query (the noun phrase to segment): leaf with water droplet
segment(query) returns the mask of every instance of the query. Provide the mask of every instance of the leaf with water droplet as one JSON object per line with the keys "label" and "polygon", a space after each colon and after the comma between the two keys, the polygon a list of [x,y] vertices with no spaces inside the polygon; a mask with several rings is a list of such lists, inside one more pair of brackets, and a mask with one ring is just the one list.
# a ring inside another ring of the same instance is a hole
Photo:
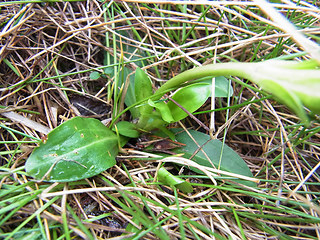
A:
{"label": "leaf with water droplet", "polygon": [[90,118],[75,117],[62,124],[53,130],[48,134],[48,138],[45,143],[41,142],[39,146],[32,153],[26,163],[26,172],[31,176],[39,180],[44,180],[54,182],[64,182],[75,181],[94,176],[111,167],[116,164],[115,157],[118,152],[118,143],[116,134],[96,119]]}

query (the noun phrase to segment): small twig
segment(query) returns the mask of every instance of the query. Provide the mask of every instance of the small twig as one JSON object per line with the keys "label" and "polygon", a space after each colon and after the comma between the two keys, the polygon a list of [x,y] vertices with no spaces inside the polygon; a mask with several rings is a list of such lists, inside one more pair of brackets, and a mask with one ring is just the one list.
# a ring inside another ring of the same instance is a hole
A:
{"label": "small twig", "polygon": [[11,111],[9,112],[0,112],[0,114],[7,118],[8,118],[14,122],[17,122],[22,124],[28,127],[46,135],[51,131],[51,129],[45,126],[30,119],[20,115],[20,114]]}
{"label": "small twig", "polygon": [[210,131],[210,129],[198,119],[194,116],[187,110],[181,105],[170,97],[168,97],[168,99],[178,106],[180,108],[185,112],[194,120],[202,127],[207,131]]}

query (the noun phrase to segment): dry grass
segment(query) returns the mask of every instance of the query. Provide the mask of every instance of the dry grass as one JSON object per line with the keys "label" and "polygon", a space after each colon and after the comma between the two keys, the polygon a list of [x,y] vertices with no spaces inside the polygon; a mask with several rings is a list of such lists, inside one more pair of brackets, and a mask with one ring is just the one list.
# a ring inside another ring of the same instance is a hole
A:
{"label": "dry grass", "polygon": [[[310,58],[302,51],[303,43],[297,45],[288,34],[276,27],[286,27],[270,20],[257,6],[255,2],[234,2],[227,5],[215,2],[212,7],[196,5],[144,4],[137,2],[102,2],[94,1],[14,4],[7,1],[0,11],[0,103],[2,107],[0,111],[1,161],[1,202],[0,235],[6,237],[16,229],[18,236],[30,236],[28,230],[35,228],[38,233],[33,239],[83,238],[90,239],[90,233],[94,238],[123,237],[111,231],[128,232],[123,228],[129,223],[143,230],[131,236],[147,239],[159,238],[152,228],[156,222],[163,220],[159,225],[170,239],[209,239],[223,237],[234,239],[320,239],[319,181],[319,124],[315,122],[308,128],[304,127],[297,118],[281,105],[253,89],[244,88],[234,83],[235,94],[231,101],[232,108],[226,109],[227,103],[225,99],[217,100],[216,108],[221,108],[215,116],[218,139],[225,139],[226,143],[241,155],[260,182],[257,188],[240,187],[218,180],[198,176],[189,178],[194,184],[194,194],[187,195],[162,188],[153,180],[159,161],[142,161],[136,159],[154,155],[129,149],[129,155],[119,156],[117,165],[98,176],[79,182],[66,184],[48,183],[37,183],[25,175],[23,168],[25,161],[36,144],[30,140],[39,139],[46,133],[66,120],[81,113],[71,102],[76,95],[84,96],[109,110],[102,113],[101,119],[110,119],[117,111],[110,90],[114,80],[113,76],[92,80],[89,72],[96,71],[103,73],[104,59],[119,59],[123,48],[126,65],[134,71],[136,63],[130,59],[145,58],[145,68],[154,82],[155,89],[164,81],[186,69],[213,62],[242,61],[257,61],[287,55],[302,59]],[[306,34],[312,39],[319,40],[320,10],[310,3],[302,2],[298,5],[288,0],[276,5],[278,10],[287,15]],[[151,221],[143,226],[137,225],[134,214],[147,216]],[[206,126],[210,126],[210,113],[196,115]],[[201,128],[191,119],[184,122],[184,126]],[[80,218],[89,231],[85,231],[76,219]],[[200,111],[210,110],[209,102]],[[100,216],[96,221],[85,221],[94,218],[94,214]],[[5,206],[14,206],[6,213]],[[129,46],[134,48],[126,54]],[[166,159],[170,162],[180,159]],[[14,207],[15,197],[18,205]]]}

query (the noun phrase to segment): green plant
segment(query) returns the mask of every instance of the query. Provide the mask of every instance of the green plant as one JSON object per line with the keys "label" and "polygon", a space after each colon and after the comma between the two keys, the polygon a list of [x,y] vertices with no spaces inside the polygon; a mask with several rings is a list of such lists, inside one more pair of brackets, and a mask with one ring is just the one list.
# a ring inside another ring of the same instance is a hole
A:
{"label": "green plant", "polygon": [[[128,87],[135,89],[134,103],[114,118],[111,124],[112,131],[96,120],[77,117],[70,120],[55,129],[48,135],[48,139],[39,146],[31,155],[26,164],[26,170],[31,176],[42,180],[66,182],[78,180],[96,175],[115,164],[115,157],[121,147],[131,138],[135,138],[144,132],[159,129],[166,133],[173,139],[174,135],[165,128],[169,124],[183,119],[203,105],[210,96],[211,85],[202,79],[207,77],[230,76],[236,76],[248,79],[257,84],[263,89],[273,94],[278,99],[292,109],[301,119],[306,124],[310,123],[305,107],[309,108],[314,113],[320,113],[320,95],[316,89],[320,89],[320,71],[316,62],[312,61],[299,62],[293,61],[270,60],[265,62],[253,63],[227,63],[208,65],[186,71],[172,78],[153,93],[151,82],[146,73],[138,68],[136,72],[134,84]],[[251,172],[240,157],[229,156],[221,152],[226,151],[237,156],[231,149],[222,147],[219,141],[215,142],[211,141],[212,147],[217,146],[220,152],[211,154],[222,155],[219,159],[211,162],[198,154],[196,158],[200,164],[209,167],[213,165],[217,168],[251,177]],[[129,110],[139,119],[136,124],[125,122],[116,122],[123,113]],[[182,152],[191,154],[197,149],[192,147],[192,149],[185,148]],[[166,97],[167,92],[178,89],[172,97]],[[178,140],[191,145],[185,136]],[[197,136],[198,141],[206,138],[202,136]],[[231,95],[227,87],[226,96]],[[203,80],[195,83],[193,81],[198,79]],[[199,133],[193,132],[194,138]],[[246,181],[240,183],[251,184]],[[224,77],[219,81],[225,81]],[[90,153],[95,150],[95,154]]]}
{"label": "green plant", "polygon": [[[57,0],[23,0],[0,3],[2,20],[0,25],[2,41],[0,63],[1,107],[0,131],[1,135],[0,170],[0,237],[4,239],[100,239],[116,238],[137,239],[272,239],[318,239],[319,209],[319,131],[319,116],[313,116],[306,111],[312,121],[308,127],[282,105],[275,101],[255,84],[245,85],[246,79],[230,77],[226,83],[231,83],[235,93],[229,98],[215,99],[215,109],[210,108],[210,99],[198,110],[180,123],[167,125],[179,148],[158,152],[159,146],[172,147],[170,139],[159,141],[154,132],[130,141],[137,149],[127,144],[116,158],[117,164],[94,177],[65,183],[45,181],[39,183],[24,170],[25,159],[39,142],[41,136],[71,117],[77,108],[83,116],[95,114],[97,119],[111,118],[115,120],[108,128],[116,134],[116,152],[130,138],[141,135],[141,131],[136,129],[141,103],[121,115],[124,109],[136,103],[134,87],[127,90],[129,82],[134,84],[136,66],[149,71],[154,91],[164,83],[156,80],[169,78],[196,66],[213,62],[260,62],[275,58],[304,60],[320,52],[308,40],[319,43],[319,15],[316,1],[278,1],[228,2],[212,1],[206,5],[175,4],[141,3],[125,1],[77,1],[73,3]],[[240,186],[229,181],[239,180],[236,175],[223,172],[227,145],[233,148],[246,162],[259,183],[252,188]],[[269,4],[296,27],[298,33],[305,35],[304,39],[296,38],[292,32],[286,30],[284,21],[275,21],[269,9],[263,10]],[[208,126],[224,150],[220,162],[220,153],[210,157],[211,141]],[[92,111],[97,105],[102,111],[83,112],[78,102]],[[199,154],[191,158],[189,147],[199,150]],[[165,168],[170,174],[164,180],[159,173]],[[193,194],[183,194],[191,184]],[[176,127],[187,127],[188,131],[172,130]],[[69,160],[68,165],[86,169]],[[157,104],[159,100],[147,100],[146,104]],[[220,167],[220,172],[212,167],[211,161]],[[189,183],[183,190],[178,182]],[[166,95],[161,101],[168,103],[169,99]],[[176,155],[164,154],[175,151]],[[172,178],[179,177],[173,184]],[[238,79],[244,82],[240,86]]]}

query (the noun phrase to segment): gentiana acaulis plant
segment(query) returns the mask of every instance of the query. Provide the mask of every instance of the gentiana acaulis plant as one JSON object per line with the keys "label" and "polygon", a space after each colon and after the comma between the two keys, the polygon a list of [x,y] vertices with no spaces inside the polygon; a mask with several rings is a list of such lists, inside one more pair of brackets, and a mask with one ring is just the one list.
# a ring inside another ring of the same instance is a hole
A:
{"label": "gentiana acaulis plant", "polygon": [[[136,138],[143,132],[159,129],[165,131],[168,124],[181,120],[188,116],[185,111],[181,111],[181,106],[190,113],[196,111],[210,96],[211,86],[206,82],[193,81],[208,77],[235,76],[250,80],[267,92],[271,93],[276,99],[286,105],[298,115],[303,123],[308,125],[310,121],[307,112],[310,111],[315,114],[320,114],[320,72],[319,65],[314,60],[302,61],[268,60],[263,62],[253,63],[241,63],[235,62],[206,65],[186,71],[172,78],[154,92],[150,80],[145,72],[139,68],[136,70],[134,91],[135,95],[131,96],[130,102],[137,102],[127,108],[134,118],[138,119],[137,123],[125,122],[117,122],[117,120],[124,111],[114,118],[109,129],[96,119],[83,118],[77,117],[65,122],[48,134],[48,139],[33,151],[26,164],[26,170],[31,176],[41,180],[66,182],[78,180],[96,175],[116,164],[115,158],[119,151],[119,147],[123,146],[131,138]],[[249,177],[253,176],[244,161],[239,157],[244,170]],[[170,98],[163,97],[169,92],[178,89]],[[241,164],[236,164],[232,171],[236,172]],[[173,104],[173,100],[181,105]],[[231,95],[228,89],[227,96]],[[95,154],[91,155],[94,149]]]}

